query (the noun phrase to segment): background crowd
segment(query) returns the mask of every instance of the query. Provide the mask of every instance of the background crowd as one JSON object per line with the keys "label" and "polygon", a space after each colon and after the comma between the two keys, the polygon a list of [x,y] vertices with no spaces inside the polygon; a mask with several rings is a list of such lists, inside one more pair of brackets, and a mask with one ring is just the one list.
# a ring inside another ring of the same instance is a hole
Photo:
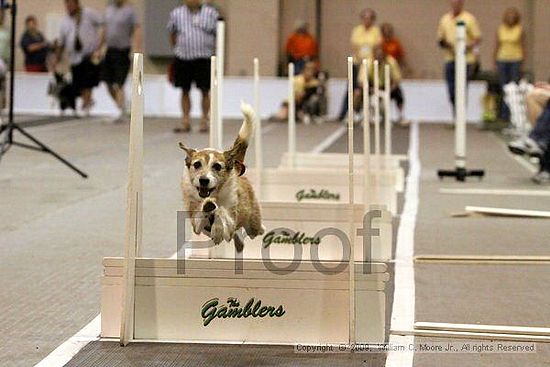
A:
{"label": "background crowd", "polygon": [[[83,5],[80,0],[60,0],[65,2],[66,11],[57,40],[46,40],[34,15],[27,15],[25,21],[25,31],[18,43],[25,55],[25,69],[29,72],[52,72],[61,75],[60,66],[65,59],[69,65],[72,94],[81,100],[81,109],[88,114],[94,103],[92,91],[102,81],[106,83],[109,91],[120,112],[116,121],[126,121],[126,103],[123,88],[130,66],[130,50],[141,48],[140,27],[136,10],[127,0],[113,0],[103,14]],[[466,52],[468,81],[480,74],[480,49],[485,39],[494,37],[494,71],[498,77],[499,95],[496,113],[502,121],[511,121],[510,109],[504,98],[506,85],[519,82],[524,72],[523,67],[526,56],[525,35],[520,12],[515,8],[503,9],[501,24],[494,31],[494,35],[483,36],[476,16],[465,9],[465,0],[449,0],[449,11],[442,15],[435,33],[434,50],[438,47],[443,53],[442,75],[445,80],[450,104],[454,107],[455,98],[454,63],[456,26],[457,20],[465,23],[467,40]],[[191,131],[191,101],[189,94],[193,84],[200,90],[202,97],[201,105],[202,113],[199,126],[201,132],[208,131],[210,72],[209,58],[215,54],[216,22],[221,18],[220,11],[212,3],[199,0],[183,0],[181,5],[172,10],[167,20],[167,36],[173,49],[174,60],[169,69],[170,80],[174,86],[181,89],[182,120],[175,129],[176,133]],[[354,27],[349,38],[349,50],[354,60],[354,102],[356,118],[360,117],[362,85],[365,81],[359,65],[366,58],[370,66],[367,72],[371,87],[373,83],[373,61],[378,60],[381,70],[388,64],[391,71],[391,98],[399,111],[398,122],[405,127],[408,122],[404,115],[405,94],[401,85],[402,78],[410,75],[415,65],[410,65],[406,57],[406,45],[402,45],[389,19],[378,22],[376,9],[366,8],[359,13],[360,23]],[[326,81],[328,76],[319,60],[319,44],[310,32],[308,22],[296,20],[294,29],[285,42],[286,60],[295,64],[295,96],[297,119],[306,123],[313,121],[322,122],[326,109]],[[510,150],[518,154],[529,154],[541,157],[541,173],[534,179],[538,182],[550,181],[550,159],[544,158],[550,139],[549,84],[539,81],[527,94],[525,101],[529,118],[533,125],[531,134],[510,143]],[[9,32],[4,26],[4,13],[0,17],[0,70],[4,76],[9,61]],[[286,120],[288,113],[286,100],[274,119]],[[343,120],[347,112],[347,92],[338,118]],[[385,77],[381,71],[379,82],[381,88],[385,88]]]}

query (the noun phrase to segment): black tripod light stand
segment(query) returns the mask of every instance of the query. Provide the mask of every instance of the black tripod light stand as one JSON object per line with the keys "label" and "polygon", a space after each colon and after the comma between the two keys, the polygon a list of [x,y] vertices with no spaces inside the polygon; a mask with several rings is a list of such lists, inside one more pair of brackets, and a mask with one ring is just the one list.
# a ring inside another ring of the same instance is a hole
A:
{"label": "black tripod light stand", "polygon": [[[0,123],[0,160],[8,151],[12,146],[16,146],[41,152],[49,154],[67,166],[83,178],[87,178],[89,176],[79,169],[70,162],[55,152],[22,128],[19,124],[15,123],[13,118],[14,108],[14,93],[15,59],[15,40],[17,12],[17,0],[12,0],[11,4],[6,0],[0,0],[0,6],[2,10],[9,9],[11,13],[11,20],[10,63],[9,102],[9,110],[8,121],[5,123]],[[32,142],[33,144],[19,142],[14,140],[14,134],[16,131]]]}

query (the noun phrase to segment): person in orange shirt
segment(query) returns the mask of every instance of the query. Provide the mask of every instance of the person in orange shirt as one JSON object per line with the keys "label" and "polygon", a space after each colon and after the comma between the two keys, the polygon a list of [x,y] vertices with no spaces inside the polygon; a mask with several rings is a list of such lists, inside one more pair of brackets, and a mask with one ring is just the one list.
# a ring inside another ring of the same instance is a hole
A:
{"label": "person in orange shirt", "polygon": [[382,47],[385,54],[390,56],[394,58],[398,63],[402,70],[406,70],[407,68],[405,57],[405,54],[400,41],[395,35],[393,26],[389,23],[383,23],[380,27],[382,35]]}
{"label": "person in orange shirt", "polygon": [[288,60],[294,63],[295,71],[295,75],[300,74],[307,62],[317,59],[318,53],[318,46],[316,40],[308,31],[308,23],[302,20],[297,20],[295,24],[295,31],[288,37],[286,44],[286,49]]}

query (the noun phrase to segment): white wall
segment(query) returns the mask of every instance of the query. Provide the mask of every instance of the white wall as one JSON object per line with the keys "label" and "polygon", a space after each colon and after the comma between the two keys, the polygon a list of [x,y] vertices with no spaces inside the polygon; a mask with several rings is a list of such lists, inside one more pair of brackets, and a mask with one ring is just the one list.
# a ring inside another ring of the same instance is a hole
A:
{"label": "white wall", "polygon": [[[432,122],[451,121],[451,111],[444,82],[440,80],[407,80],[402,83],[405,96],[405,114],[407,118],[423,122]],[[49,76],[40,74],[30,74],[21,72],[16,74],[15,103],[15,113],[57,115],[59,111],[46,94]],[[167,81],[165,76],[155,75],[145,75],[145,115],[159,117],[180,117],[179,90],[172,87]],[[241,118],[239,107],[241,99],[252,104],[252,79],[245,77],[227,77],[224,81],[224,97],[222,114],[224,118]],[[286,98],[287,79],[268,77],[261,80],[261,118],[266,118],[276,112],[282,100]],[[485,84],[481,82],[472,82],[469,89],[467,118],[471,122],[480,121],[482,113],[481,98],[485,92]],[[345,92],[346,84],[345,79],[331,79],[328,84],[329,102],[329,117],[333,118],[337,116]],[[94,93],[95,106],[92,113],[98,115],[116,115],[116,109],[110,98],[103,83]],[[200,97],[198,91],[192,93],[193,105],[192,114],[197,117],[200,112],[198,101]],[[125,83],[129,95],[130,83]]]}

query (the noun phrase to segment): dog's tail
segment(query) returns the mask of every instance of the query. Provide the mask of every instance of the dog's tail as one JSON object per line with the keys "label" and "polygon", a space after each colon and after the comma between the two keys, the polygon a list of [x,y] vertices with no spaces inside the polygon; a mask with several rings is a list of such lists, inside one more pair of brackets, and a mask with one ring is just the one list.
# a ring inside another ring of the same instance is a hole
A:
{"label": "dog's tail", "polygon": [[239,132],[238,136],[235,141],[231,149],[230,148],[231,157],[237,161],[244,162],[246,151],[251,138],[254,131],[254,124],[256,117],[254,109],[248,104],[241,102],[241,110],[244,116],[244,119]]}
{"label": "dog's tail", "polygon": [[241,110],[244,116],[244,120],[239,132],[239,138],[244,141],[249,142],[252,135],[254,131],[254,122],[256,118],[255,112],[251,105],[241,101]]}

